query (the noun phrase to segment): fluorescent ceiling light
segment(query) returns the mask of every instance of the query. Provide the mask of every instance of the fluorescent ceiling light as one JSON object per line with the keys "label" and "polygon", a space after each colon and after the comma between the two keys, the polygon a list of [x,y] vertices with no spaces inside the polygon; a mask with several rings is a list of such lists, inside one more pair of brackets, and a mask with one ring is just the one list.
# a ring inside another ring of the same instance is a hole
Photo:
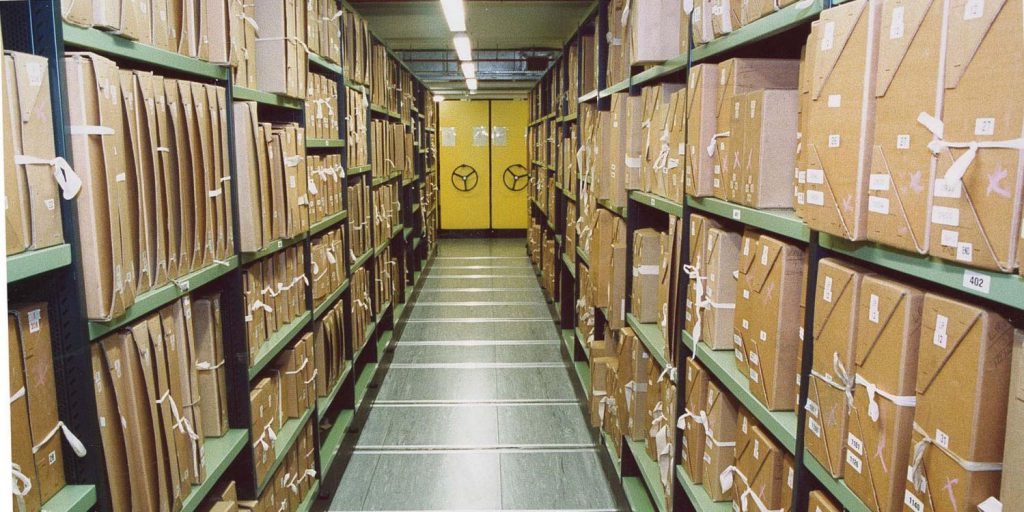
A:
{"label": "fluorescent ceiling light", "polygon": [[454,35],[453,42],[457,55],[461,61],[472,61],[472,53],[470,40],[467,34],[463,33]]}
{"label": "fluorescent ceiling light", "polygon": [[433,96],[433,101],[439,103],[445,101],[445,96],[438,94],[437,94]]}
{"label": "fluorescent ceiling light", "polygon": [[462,62],[461,67],[462,71],[466,79],[476,79],[476,64],[473,62]]}
{"label": "fluorescent ceiling light", "polygon": [[476,91],[478,87],[478,80],[475,78],[467,78],[466,82],[467,86],[470,91]]}
{"label": "fluorescent ceiling light", "polygon": [[465,15],[465,8],[463,0],[440,0],[444,15],[449,28],[453,32],[463,32],[466,30]]}

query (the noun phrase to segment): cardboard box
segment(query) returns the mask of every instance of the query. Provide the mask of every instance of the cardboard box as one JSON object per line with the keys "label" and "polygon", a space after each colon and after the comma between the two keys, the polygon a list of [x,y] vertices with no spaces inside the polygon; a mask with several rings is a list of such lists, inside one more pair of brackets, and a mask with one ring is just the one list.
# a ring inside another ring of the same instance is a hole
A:
{"label": "cardboard box", "polygon": [[813,340],[814,350],[811,375],[808,381],[807,420],[805,427],[805,446],[809,453],[827,469],[834,478],[842,478],[845,465],[849,408],[847,393],[853,378],[861,285],[864,275],[862,269],[833,258],[825,258],[819,261],[814,301],[815,307]]}
{"label": "cardboard box", "polygon": [[[734,506],[741,506],[744,501],[750,506],[755,506],[750,500],[758,499],[768,510],[776,510],[780,508],[783,473],[782,469],[783,451],[770,436],[757,425],[751,425],[749,441],[742,451],[737,451],[735,468],[731,485]],[[754,489],[754,495],[742,496],[747,489]]]}
{"label": "cardboard box", "polygon": [[[626,243],[626,227],[622,218],[600,207],[595,214],[594,241],[591,248],[591,276],[595,291],[593,299],[593,306],[611,308],[611,293],[615,277],[615,267],[614,246],[620,247],[624,250]],[[618,260],[622,268],[622,277],[624,280],[625,259],[621,256]],[[623,280],[621,288],[625,289]]]}
{"label": "cardboard box", "polygon": [[744,340],[747,345],[749,387],[754,396],[771,410],[791,410],[796,371],[795,363],[797,350],[799,346],[799,301],[803,274],[802,261],[804,256],[802,248],[762,234],[755,249],[755,258],[740,294],[749,299],[746,305],[752,307],[752,311],[744,313],[743,318],[750,318],[749,338]]}
{"label": "cardboard box", "polygon": [[[1024,331],[1016,330],[1014,336],[1011,376],[1010,393],[1007,418],[1006,432],[1019,432],[1024,431]],[[1000,497],[1003,504],[1020,503],[1024,502],[1024,488],[1020,484],[1024,471],[1024,447],[1019,443],[1007,442],[1004,447],[1003,464]]]}
{"label": "cardboard box", "polygon": [[[132,505],[132,497],[129,480],[124,434],[120,421],[114,421],[119,415],[115,396],[115,392],[101,343],[90,343],[90,352],[99,425],[110,497],[114,510],[129,510]],[[29,431],[26,424],[25,432]],[[36,488],[33,493],[39,493]]]}
{"label": "cardboard box", "polygon": [[721,186],[721,165],[714,162],[710,153],[713,152],[717,121],[716,117],[719,73],[717,64],[699,64],[690,69],[687,93],[687,103],[685,111],[686,149],[686,193],[691,196],[700,197],[713,195],[714,189]]}
{"label": "cardboard box", "polygon": [[[635,332],[631,349],[629,374],[632,380],[626,384],[630,389],[631,399],[626,400],[626,425],[623,429],[623,434],[635,441],[640,441],[647,435],[649,428],[649,419],[647,415],[649,402],[652,398],[648,392],[646,378],[652,367],[652,359],[645,346],[645,345],[635,338]],[[631,329],[625,328],[622,332],[623,339]]]}
{"label": "cardboard box", "polygon": [[[950,5],[945,40],[945,75],[943,81],[941,127],[933,204],[931,210],[931,230],[929,254],[968,265],[1006,272],[1012,271],[1015,263],[1021,218],[1022,184],[1024,180],[1024,159],[1012,141],[1021,137],[1023,120],[1018,113],[1024,97],[1020,84],[1024,63],[1014,57],[1024,48],[1019,21],[1024,14],[1020,5],[1011,2],[975,15],[976,11],[956,12],[956,5]],[[988,143],[994,147],[982,147],[975,152],[946,146],[946,142],[956,144]]]}
{"label": "cardboard box", "polygon": [[706,266],[708,233],[711,228],[720,228],[720,224],[712,217],[695,213],[690,215],[689,248],[689,267],[683,269],[688,275],[688,288],[684,319],[684,328],[693,338],[696,343],[701,337],[701,329],[703,325],[702,315],[704,308],[698,307],[705,299],[704,294],[697,295],[698,285],[703,291],[707,284]]}
{"label": "cardboard box", "polygon": [[878,405],[877,421],[871,417],[866,383],[871,383],[880,391],[895,397],[913,397],[918,369],[918,341],[920,337],[922,292],[910,286],[875,275],[867,275],[862,279],[857,316],[855,359],[855,372],[859,382],[854,389],[854,401],[849,413],[848,433],[845,437],[844,476],[847,484],[862,500],[877,510],[898,509],[903,496],[904,479],[903,472],[886,469],[906,467],[911,451],[910,441],[915,408],[905,399],[901,405],[878,394],[874,402]]}
{"label": "cardboard box", "polygon": [[[795,461],[792,454],[787,452],[783,453],[782,472],[783,477],[782,488],[780,494],[780,508],[784,511],[793,511],[793,504],[795,476]],[[814,510],[812,507],[808,510]]]}
{"label": "cardboard box", "polygon": [[729,33],[741,26],[740,14],[741,12],[739,0],[711,0],[711,26],[714,37],[717,38]]}
{"label": "cardboard box", "polygon": [[629,62],[633,66],[660,63],[679,55],[682,50],[679,45],[680,37],[682,3],[671,0],[632,0],[628,23],[629,48],[630,52]]}
{"label": "cardboard box", "polygon": [[[916,389],[916,410],[914,418],[914,446],[925,437],[929,439],[919,459],[911,462],[913,473],[907,484],[906,500],[913,498],[925,503],[933,503],[932,495],[955,496],[951,500],[958,509],[969,510],[988,497],[999,493],[1000,470],[970,471],[954,461],[958,459],[978,463],[998,463],[1002,461],[1010,379],[1013,331],[1008,322],[996,313],[968,303],[926,292],[924,299]],[[941,487],[938,483],[947,483],[955,478],[961,485]],[[966,401],[950,400],[953,396],[967,397]]]}
{"label": "cardboard box", "polygon": [[735,464],[736,442],[738,431],[738,402],[729,392],[723,392],[722,388],[713,380],[709,380],[705,400],[701,407],[707,417],[703,462],[703,486],[713,501],[727,501],[732,497],[722,488],[721,481],[718,477],[725,469]]}
{"label": "cardboard box", "polygon": [[701,311],[701,324],[699,328],[700,340],[715,350],[727,350],[733,347],[733,331],[737,281],[735,274],[738,269],[738,263],[741,238],[741,234],[711,226],[707,231],[705,265],[706,278],[703,283],[704,298],[696,298],[701,301],[697,306]]}
{"label": "cardboard box", "polygon": [[704,460],[706,429],[704,422],[708,420],[705,408],[705,401],[708,397],[709,375],[702,365],[692,358],[687,358],[684,372],[686,380],[685,391],[686,395],[684,414],[679,418],[677,426],[683,430],[681,438],[682,445],[681,452],[682,466],[693,483],[700,484],[704,482]]}
{"label": "cardboard box", "polygon": [[9,315],[7,324],[10,370],[9,376],[10,380],[11,444],[11,461],[13,466],[28,482],[14,481],[14,509],[38,510],[41,505],[40,483],[33,452],[33,440],[31,431],[30,414],[27,395],[26,378],[21,341],[19,337],[17,316]]}
{"label": "cardboard box", "polygon": [[[608,375],[617,369],[618,359],[607,355],[606,357],[593,357],[591,365],[591,389],[589,394],[590,398],[590,419],[592,427],[600,427],[606,424],[607,407],[611,396],[611,390],[607,387]],[[596,341],[594,346],[604,343]]]}
{"label": "cardboard box", "polygon": [[741,166],[733,171],[740,176],[741,195],[742,203],[755,208],[790,208],[792,204],[792,171],[794,166],[797,143],[797,121],[798,99],[797,90],[761,90],[742,95],[744,104],[740,114],[748,116],[743,123],[742,151]]}
{"label": "cardboard box", "polygon": [[[6,255],[10,256],[25,251],[31,242],[30,221],[29,213],[20,192],[19,173],[13,172],[4,172],[4,196],[6,227]],[[3,163],[6,169],[15,169],[14,148],[14,137],[4,137],[3,144],[4,158]],[[12,126],[14,118],[10,108],[2,109],[2,121],[5,127]],[[7,99],[9,89],[5,71],[0,85],[3,89],[2,95]]]}
{"label": "cardboard box", "polygon": [[660,305],[657,301],[659,272],[662,249],[661,244],[663,234],[650,228],[635,230],[633,245],[634,253],[633,257],[632,282],[631,313],[642,323],[652,323],[657,321]]}
{"label": "cardboard box", "polygon": [[733,332],[733,345],[737,368],[743,375],[748,375],[749,367],[747,360],[747,341],[750,337],[751,320],[756,309],[751,301],[750,287],[748,279],[754,260],[755,251],[760,233],[748,227],[744,229],[740,245],[741,249],[738,259],[737,282],[737,290],[735,299],[736,307],[734,311]]}
{"label": "cardboard box", "polygon": [[693,43],[695,47],[708,42],[715,38],[712,30],[713,0],[694,0],[693,7],[690,16],[691,20]]}
{"label": "cardboard box", "polygon": [[841,512],[841,508],[833,503],[833,502],[825,492],[817,490],[814,490],[810,492],[808,500],[808,510],[816,512]]}
{"label": "cardboard box", "polygon": [[881,29],[890,31],[889,37],[880,37],[875,89],[876,103],[873,150],[868,188],[867,238],[890,246],[922,254],[928,252],[930,233],[929,207],[934,189],[936,159],[927,146],[933,137],[917,119],[919,112],[935,116],[941,104],[941,88],[937,89],[942,73],[940,54],[944,3],[930,1],[911,3],[890,0],[881,3]]}
{"label": "cardboard box", "polygon": [[212,296],[207,298],[199,298],[193,302],[192,313],[196,338],[195,345],[197,362],[196,366],[199,371],[199,383],[202,394],[200,404],[202,409],[203,429],[208,436],[221,437],[228,429],[227,414],[227,396],[225,359],[222,334],[220,302],[220,296]]}
{"label": "cardboard box", "polygon": [[807,130],[802,141],[808,149],[805,200],[806,223],[813,229],[852,240],[865,239],[867,231],[867,192],[874,136],[875,80],[880,25],[879,0],[858,0],[823,11],[820,21],[821,31],[813,59],[815,67]]}

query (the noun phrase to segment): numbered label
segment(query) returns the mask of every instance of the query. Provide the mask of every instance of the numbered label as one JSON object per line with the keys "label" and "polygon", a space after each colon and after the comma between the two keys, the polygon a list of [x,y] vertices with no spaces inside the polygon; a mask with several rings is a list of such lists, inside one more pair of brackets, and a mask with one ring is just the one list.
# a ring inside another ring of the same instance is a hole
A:
{"label": "numbered label", "polygon": [[742,213],[740,209],[734,208],[731,215],[734,220],[741,220]]}
{"label": "numbered label", "polygon": [[991,285],[991,276],[970,270],[965,270],[963,276],[963,288],[985,294],[989,294]]}

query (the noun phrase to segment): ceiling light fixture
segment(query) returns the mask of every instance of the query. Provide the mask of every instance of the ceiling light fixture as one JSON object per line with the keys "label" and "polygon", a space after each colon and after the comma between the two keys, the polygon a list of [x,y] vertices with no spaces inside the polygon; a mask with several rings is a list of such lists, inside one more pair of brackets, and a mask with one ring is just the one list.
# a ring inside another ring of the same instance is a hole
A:
{"label": "ceiling light fixture", "polygon": [[470,79],[476,79],[476,66],[475,62],[461,62],[461,68],[465,78]]}
{"label": "ceiling light fixture", "polygon": [[453,38],[453,42],[455,49],[460,61],[472,61],[472,56],[471,43],[468,35],[464,33],[458,33]]}
{"label": "ceiling light fixture", "polygon": [[465,15],[465,8],[463,0],[440,0],[442,8],[447,23],[451,32],[463,32],[466,30]]}
{"label": "ceiling light fixture", "polygon": [[478,80],[475,78],[467,78],[466,80],[467,88],[471,91],[476,91],[478,88]]}

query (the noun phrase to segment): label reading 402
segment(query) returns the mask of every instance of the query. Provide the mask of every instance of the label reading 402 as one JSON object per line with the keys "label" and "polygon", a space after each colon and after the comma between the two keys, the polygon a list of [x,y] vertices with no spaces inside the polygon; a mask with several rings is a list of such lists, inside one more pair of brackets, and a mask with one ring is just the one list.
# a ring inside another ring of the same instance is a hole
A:
{"label": "label reading 402", "polygon": [[985,294],[989,294],[991,285],[991,276],[970,270],[964,270],[962,286],[967,289]]}

